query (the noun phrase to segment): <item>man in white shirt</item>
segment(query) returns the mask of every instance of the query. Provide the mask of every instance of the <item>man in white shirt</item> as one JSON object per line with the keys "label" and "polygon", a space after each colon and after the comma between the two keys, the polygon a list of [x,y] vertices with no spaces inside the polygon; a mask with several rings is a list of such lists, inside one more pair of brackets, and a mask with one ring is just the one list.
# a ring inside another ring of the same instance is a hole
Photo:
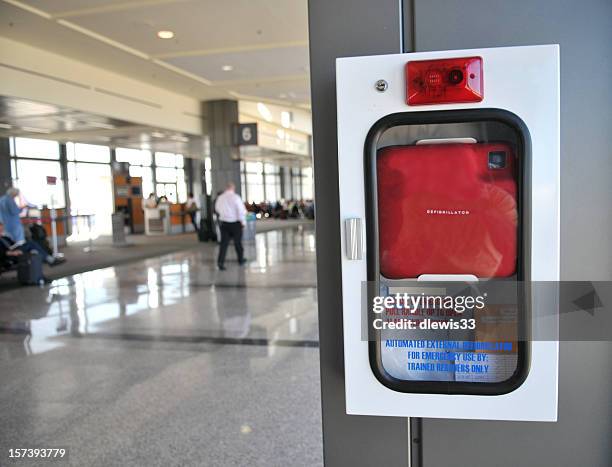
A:
{"label": "man in white shirt", "polygon": [[217,197],[215,204],[215,212],[217,213],[220,225],[221,236],[221,240],[218,259],[218,266],[220,270],[225,270],[224,262],[230,239],[233,239],[238,259],[239,265],[246,263],[241,242],[242,238],[242,230],[246,223],[246,209],[242,200],[239,195],[235,193],[235,183],[229,182],[226,186],[225,191]]}
{"label": "man in white shirt", "polygon": [[199,228],[196,222],[196,218],[198,210],[197,202],[192,191],[188,194],[188,198],[185,204],[185,210],[189,215],[195,232],[198,232]]}

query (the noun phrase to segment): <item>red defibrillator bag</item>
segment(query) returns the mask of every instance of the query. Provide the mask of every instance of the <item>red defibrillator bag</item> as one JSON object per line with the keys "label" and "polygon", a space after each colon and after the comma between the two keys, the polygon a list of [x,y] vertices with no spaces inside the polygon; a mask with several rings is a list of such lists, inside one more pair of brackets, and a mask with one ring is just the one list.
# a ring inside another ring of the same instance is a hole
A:
{"label": "red defibrillator bag", "polygon": [[510,145],[502,143],[454,143],[386,147],[379,150],[377,160],[378,206],[380,273],[390,279],[415,278],[423,274],[471,274],[483,278],[511,276],[516,273],[518,236],[517,185],[517,161]]}

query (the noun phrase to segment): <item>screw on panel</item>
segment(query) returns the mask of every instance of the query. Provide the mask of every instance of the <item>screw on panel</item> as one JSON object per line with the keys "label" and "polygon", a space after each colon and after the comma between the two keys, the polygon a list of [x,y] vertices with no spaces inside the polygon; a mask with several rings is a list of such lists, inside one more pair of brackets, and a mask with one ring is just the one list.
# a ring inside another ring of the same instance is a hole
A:
{"label": "screw on panel", "polygon": [[384,92],[386,91],[388,87],[388,82],[382,79],[376,82],[375,85],[376,90],[380,92]]}

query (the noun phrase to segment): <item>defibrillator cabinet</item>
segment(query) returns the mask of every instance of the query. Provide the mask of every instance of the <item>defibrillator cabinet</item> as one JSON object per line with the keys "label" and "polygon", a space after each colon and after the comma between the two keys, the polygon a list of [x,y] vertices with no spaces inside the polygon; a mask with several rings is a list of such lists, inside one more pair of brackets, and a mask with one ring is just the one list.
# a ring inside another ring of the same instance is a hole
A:
{"label": "defibrillator cabinet", "polygon": [[[554,45],[341,58],[337,60],[338,157],[342,255],[342,278],[346,407],[348,414],[480,419],[554,421],[557,417],[558,341],[540,327],[555,328],[558,312],[554,298],[546,295],[534,283],[556,283],[559,279],[559,49]],[[515,293],[514,307],[499,304],[486,292],[491,286]],[[404,333],[387,333],[375,305],[385,305],[386,322],[407,322]]]}

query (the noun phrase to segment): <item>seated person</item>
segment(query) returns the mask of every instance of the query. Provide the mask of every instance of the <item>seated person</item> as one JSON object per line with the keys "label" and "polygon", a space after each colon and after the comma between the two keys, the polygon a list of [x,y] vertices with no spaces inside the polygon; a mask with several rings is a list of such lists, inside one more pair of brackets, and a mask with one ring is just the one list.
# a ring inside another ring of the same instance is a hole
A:
{"label": "seated person", "polygon": [[38,254],[51,266],[55,266],[64,262],[65,262],[65,259],[52,256],[47,253],[44,248],[37,243],[32,241],[27,241],[20,243],[14,242],[4,231],[4,224],[0,221],[0,262],[15,260],[24,253],[30,253],[35,251]]}
{"label": "seated person", "polygon": [[17,263],[19,259],[19,257],[23,255],[22,251],[18,249],[11,250],[6,248],[3,242],[0,242],[0,270],[4,270],[9,269]]}
{"label": "seated person", "polygon": [[145,200],[144,204],[146,208],[156,208],[157,206],[157,201],[155,193],[150,193],[149,197]]}

